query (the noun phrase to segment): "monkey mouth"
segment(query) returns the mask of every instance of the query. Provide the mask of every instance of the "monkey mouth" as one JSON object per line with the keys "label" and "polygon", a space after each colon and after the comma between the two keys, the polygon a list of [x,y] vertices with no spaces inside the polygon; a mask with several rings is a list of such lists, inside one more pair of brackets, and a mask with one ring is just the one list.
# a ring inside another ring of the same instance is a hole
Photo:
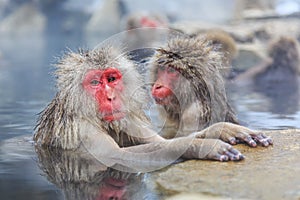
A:
{"label": "monkey mouth", "polygon": [[154,99],[156,103],[157,104],[162,105],[166,105],[170,103],[170,100],[167,98],[163,98],[155,97]]}
{"label": "monkey mouth", "polygon": [[109,122],[122,119],[123,118],[126,116],[126,113],[121,111],[115,111],[112,113],[108,113],[103,116],[103,119],[108,122]]}
{"label": "monkey mouth", "polygon": [[126,185],[126,181],[125,180],[112,178],[111,177],[109,178],[104,180],[106,184],[107,182],[110,186],[121,189]]}

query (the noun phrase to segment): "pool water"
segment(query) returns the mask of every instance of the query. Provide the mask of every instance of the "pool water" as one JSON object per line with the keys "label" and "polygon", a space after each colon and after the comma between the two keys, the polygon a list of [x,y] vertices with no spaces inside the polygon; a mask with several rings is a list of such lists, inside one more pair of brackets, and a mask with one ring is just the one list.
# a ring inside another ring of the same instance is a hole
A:
{"label": "pool water", "polygon": [[[40,35],[35,37],[17,38],[7,36],[0,39],[0,45],[2,56],[0,63],[0,187],[1,199],[54,199],[75,198],[69,196],[70,191],[78,192],[75,185],[59,182],[59,171],[54,171],[58,174],[51,175],[50,170],[67,170],[63,167],[53,168],[42,163],[36,153],[32,141],[33,131],[38,114],[47,104],[55,94],[54,80],[51,74],[53,70],[52,65],[56,59],[67,47],[74,50],[81,46],[86,46],[84,39],[73,39],[69,36],[57,37]],[[241,122],[251,128],[260,129],[300,128],[299,91],[293,90],[292,95],[288,92],[291,88],[284,88],[273,96],[260,91],[256,91],[250,87],[231,86],[228,91],[228,95]],[[160,199],[159,195],[154,192],[153,188],[147,188],[140,186],[147,181],[147,177],[137,178],[133,174],[134,178],[115,178],[109,179],[110,175],[105,174],[102,186],[99,180],[83,186],[82,191],[86,192],[105,191],[103,194],[121,196],[125,193],[133,199]],[[83,161],[73,161],[81,166]],[[66,155],[66,159],[71,159],[72,155]],[[55,160],[58,167],[61,160]],[[126,184],[132,186],[124,189]],[[93,197],[99,197],[97,192]],[[95,177],[100,177],[96,174],[91,175]],[[83,196],[77,195],[78,200]],[[127,183],[128,179],[132,183]]]}

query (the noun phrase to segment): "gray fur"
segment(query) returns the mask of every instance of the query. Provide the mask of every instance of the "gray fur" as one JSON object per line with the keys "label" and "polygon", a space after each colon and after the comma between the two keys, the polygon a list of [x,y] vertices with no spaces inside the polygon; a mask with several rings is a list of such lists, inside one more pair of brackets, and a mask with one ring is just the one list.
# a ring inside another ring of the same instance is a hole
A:
{"label": "gray fur", "polygon": [[150,65],[151,72],[151,82],[154,83],[157,78],[156,77],[158,67],[162,65],[168,65],[172,66],[178,70],[182,76],[175,86],[174,92],[177,98],[172,105],[163,106],[169,116],[166,116],[180,123],[182,112],[194,102],[198,101],[201,103],[200,110],[195,110],[195,112],[199,112],[200,118],[199,123],[207,125],[199,127],[205,128],[210,125],[217,122],[227,121],[237,123],[237,121],[233,112],[227,101],[223,80],[219,70],[222,69],[222,53],[204,38],[192,38],[181,36],[170,39],[165,47],[158,49],[156,54],[153,58]]}
{"label": "gray fur", "polygon": [[[57,147],[65,149],[75,149],[80,146],[79,127],[80,121],[84,119],[89,121],[94,125],[104,132],[108,132],[122,147],[123,140],[132,139],[128,136],[124,136],[127,122],[127,118],[141,119],[147,122],[147,119],[142,110],[145,94],[141,87],[142,83],[141,78],[135,68],[136,66],[131,62],[117,49],[110,47],[106,47],[88,51],[81,50],[77,53],[69,52],[64,55],[56,65],[56,69],[55,73],[57,80],[57,87],[58,91],[55,97],[45,109],[41,113],[36,128],[36,132],[33,139],[39,144],[46,146]],[[98,111],[98,106],[94,99],[84,91],[82,84],[84,77],[88,70],[95,69],[105,69],[110,67],[117,67],[121,72],[123,76],[123,81],[126,86],[122,95],[122,99],[125,99],[124,103],[126,103],[125,107],[128,114],[126,118],[119,121],[114,121],[110,123],[101,120],[101,116]],[[135,83],[131,82],[135,79]]]}

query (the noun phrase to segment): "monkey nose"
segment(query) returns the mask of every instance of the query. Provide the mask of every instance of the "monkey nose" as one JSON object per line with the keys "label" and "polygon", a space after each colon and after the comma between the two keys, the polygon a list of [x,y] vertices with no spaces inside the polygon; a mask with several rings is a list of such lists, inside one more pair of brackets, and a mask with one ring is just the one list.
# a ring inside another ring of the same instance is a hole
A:
{"label": "monkey nose", "polygon": [[153,88],[155,89],[159,89],[162,88],[162,84],[157,84],[159,83],[155,84]]}
{"label": "monkey nose", "polygon": [[163,87],[161,85],[157,85],[156,84],[155,89],[159,89]]}
{"label": "monkey nose", "polygon": [[107,86],[105,89],[106,91],[106,97],[108,101],[112,101],[116,99],[116,97],[115,90],[112,88]]}
{"label": "monkey nose", "polygon": [[109,94],[107,94],[107,100],[110,101],[114,101],[116,99],[116,95],[113,93]]}

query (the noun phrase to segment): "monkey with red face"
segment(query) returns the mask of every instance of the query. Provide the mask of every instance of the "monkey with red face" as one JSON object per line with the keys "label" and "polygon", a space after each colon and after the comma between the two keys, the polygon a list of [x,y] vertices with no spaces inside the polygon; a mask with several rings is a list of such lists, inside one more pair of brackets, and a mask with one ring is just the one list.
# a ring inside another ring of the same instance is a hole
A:
{"label": "monkey with red face", "polygon": [[76,53],[72,52],[68,53],[58,62],[56,72],[58,93],[40,115],[34,136],[34,140],[37,145],[47,148],[56,148],[66,150],[76,150],[89,153],[107,166],[123,170],[138,171],[151,171],[166,166],[180,157],[188,159],[209,159],[222,161],[243,159],[243,155],[230,145],[217,139],[202,139],[191,136],[165,140],[150,128],[149,121],[143,110],[145,101],[145,93],[142,80],[136,70],[134,64],[115,48],[111,47],[104,47],[91,51],[80,51]]}
{"label": "monkey with red face", "polygon": [[220,139],[231,144],[235,144],[241,141],[247,143],[254,148],[258,144],[265,146],[272,144],[272,140],[263,134],[238,125],[238,121],[234,113],[227,100],[223,80],[219,70],[222,69],[222,54],[216,50],[212,44],[204,38],[193,38],[182,36],[178,36],[169,40],[166,47],[158,49],[156,54],[152,59],[150,66],[151,71],[150,75],[152,86],[152,95],[158,106],[160,117],[165,121],[162,132],[162,136],[166,138],[171,138],[190,135],[188,134],[195,132],[196,137]]}

